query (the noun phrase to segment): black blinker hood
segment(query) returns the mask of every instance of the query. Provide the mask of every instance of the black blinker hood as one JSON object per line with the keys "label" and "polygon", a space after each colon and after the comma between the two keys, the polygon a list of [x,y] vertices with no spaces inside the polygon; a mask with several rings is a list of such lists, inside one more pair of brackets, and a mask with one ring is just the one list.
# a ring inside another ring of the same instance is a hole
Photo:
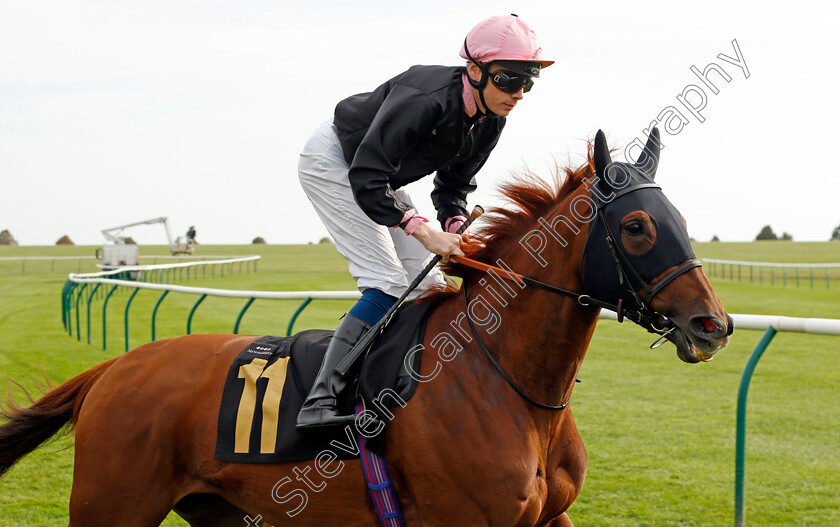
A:
{"label": "black blinker hood", "polygon": [[[599,129],[594,143],[594,157],[597,179],[593,184],[592,197],[598,215],[591,221],[581,263],[582,282],[586,293],[596,299],[606,302],[615,302],[620,299],[633,304],[640,304],[635,291],[646,290],[645,303],[660,289],[649,290],[648,283],[669,269],[695,257],[682,217],[654,181],[660,150],[659,133],[657,128],[653,128],[644,150],[635,164],[612,162],[604,134]],[[653,247],[644,254],[636,255],[630,253],[622,246],[620,220],[632,211],[644,211],[655,224],[657,235]],[[699,265],[698,261],[679,269],[668,281],[688,270]]]}

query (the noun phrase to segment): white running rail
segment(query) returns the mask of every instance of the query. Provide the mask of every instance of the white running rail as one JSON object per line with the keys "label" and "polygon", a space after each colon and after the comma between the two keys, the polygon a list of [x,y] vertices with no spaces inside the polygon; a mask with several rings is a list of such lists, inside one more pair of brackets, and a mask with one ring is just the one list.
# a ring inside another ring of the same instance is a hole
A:
{"label": "white running rail", "polygon": [[767,262],[741,261],[717,259],[703,258],[701,261],[716,264],[721,264],[745,266],[762,267],[793,268],[840,268],[840,263],[789,263]]}

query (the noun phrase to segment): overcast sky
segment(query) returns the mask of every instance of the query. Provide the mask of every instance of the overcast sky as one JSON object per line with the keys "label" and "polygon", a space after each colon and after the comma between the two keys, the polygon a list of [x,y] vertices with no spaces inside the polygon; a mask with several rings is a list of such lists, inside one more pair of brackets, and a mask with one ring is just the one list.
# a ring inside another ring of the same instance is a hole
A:
{"label": "overcast sky", "polygon": [[[65,233],[78,244],[102,244],[101,229],[167,215],[176,236],[195,224],[200,243],[248,243],[257,235],[272,243],[308,243],[327,235],[299,186],[296,171],[299,150],[318,124],[331,116],[335,103],[349,95],[370,90],[413,64],[462,64],[457,52],[468,30],[486,16],[516,12],[537,30],[546,57],[556,60],[512,113],[498,147],[478,177],[479,189],[469,201],[487,206],[500,203],[494,191],[499,183],[524,166],[546,175],[555,162],[581,164],[587,140],[601,127],[618,155],[656,119],[672,117],[673,136],[663,129],[663,149],[657,180],[688,221],[690,234],[698,240],[751,241],[765,224],[798,240],[827,240],[840,221],[840,185],[835,160],[840,93],[838,11],[825,2],[623,2],[365,1],[0,1],[0,230],[7,229],[24,245],[51,245]],[[421,212],[433,218],[429,179],[408,188]],[[142,244],[165,244],[164,232],[157,226],[126,231]],[[714,61],[732,80],[710,73],[717,95],[690,71],[691,65],[703,70]],[[687,104],[699,105],[702,88],[706,107],[694,115],[677,98],[686,90]],[[736,41],[746,68],[717,57],[737,58]]]}

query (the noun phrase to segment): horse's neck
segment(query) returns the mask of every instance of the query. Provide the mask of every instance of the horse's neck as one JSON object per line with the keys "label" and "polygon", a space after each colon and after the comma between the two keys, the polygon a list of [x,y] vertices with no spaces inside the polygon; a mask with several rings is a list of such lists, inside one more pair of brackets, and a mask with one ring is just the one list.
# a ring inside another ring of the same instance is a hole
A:
{"label": "horse's neck", "polygon": [[[576,299],[530,286],[523,286],[487,272],[483,277],[469,282],[470,313],[479,336],[513,379],[528,395],[541,403],[555,405],[565,403],[571,395],[571,391],[597,321],[597,311],[580,305]],[[519,273],[567,290],[581,291],[578,271],[583,239],[570,240],[566,248],[557,242],[545,253],[550,263],[544,266],[520,247],[510,247],[494,264],[502,264]],[[586,233],[583,227],[577,236],[585,237]],[[466,307],[461,295],[461,312]],[[482,356],[475,360],[489,361]],[[465,321],[462,325],[469,330]]]}

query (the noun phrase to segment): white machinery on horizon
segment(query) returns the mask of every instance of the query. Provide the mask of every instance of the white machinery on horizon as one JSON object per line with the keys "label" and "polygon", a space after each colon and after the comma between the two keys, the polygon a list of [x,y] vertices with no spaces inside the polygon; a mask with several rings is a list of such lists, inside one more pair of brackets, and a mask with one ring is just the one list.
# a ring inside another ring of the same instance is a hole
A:
{"label": "white machinery on horizon", "polygon": [[127,242],[127,237],[122,235],[124,229],[135,226],[161,223],[166,234],[168,246],[172,255],[185,254],[193,254],[194,240],[188,236],[186,243],[182,244],[180,236],[173,241],[170,230],[167,216],[150,219],[101,230],[104,237],[113,244],[104,244],[101,251],[102,266],[109,267],[114,267],[139,264],[139,249],[137,244]]}

